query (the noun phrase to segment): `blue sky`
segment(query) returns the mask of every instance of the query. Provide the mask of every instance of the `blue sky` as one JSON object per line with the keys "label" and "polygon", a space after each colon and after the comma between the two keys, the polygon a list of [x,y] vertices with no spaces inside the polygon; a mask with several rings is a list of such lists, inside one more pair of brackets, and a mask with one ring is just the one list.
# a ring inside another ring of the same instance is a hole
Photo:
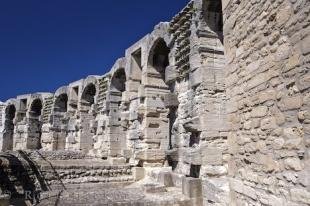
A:
{"label": "blue sky", "polygon": [[22,94],[37,92],[53,92],[59,87],[92,74],[103,74],[109,71],[117,58],[124,56],[125,49],[150,32],[161,21],[168,21],[190,1],[188,0],[94,0],[0,0],[0,100],[4,101],[9,98]]}

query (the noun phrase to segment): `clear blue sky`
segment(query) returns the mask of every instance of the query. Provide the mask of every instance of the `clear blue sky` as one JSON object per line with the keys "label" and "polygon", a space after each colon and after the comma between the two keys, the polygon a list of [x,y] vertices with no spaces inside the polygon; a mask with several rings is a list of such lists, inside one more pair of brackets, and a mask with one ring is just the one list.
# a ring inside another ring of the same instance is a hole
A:
{"label": "clear blue sky", "polygon": [[151,31],[159,21],[168,21],[190,1],[188,0],[0,0],[0,100],[4,101],[9,98],[22,94],[36,92],[53,92],[59,87],[92,74],[102,75],[109,70],[117,58],[124,56],[125,49]]}

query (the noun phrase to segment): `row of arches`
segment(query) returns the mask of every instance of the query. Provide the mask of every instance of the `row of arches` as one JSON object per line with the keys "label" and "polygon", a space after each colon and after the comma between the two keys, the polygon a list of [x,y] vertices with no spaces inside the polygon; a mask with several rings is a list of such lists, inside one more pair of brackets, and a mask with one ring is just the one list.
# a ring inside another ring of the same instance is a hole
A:
{"label": "row of arches", "polygon": [[[80,106],[75,108],[70,106],[70,99],[69,88],[65,89],[63,88],[56,92],[53,100],[52,113],[53,118],[51,123],[69,121],[65,120],[65,116],[68,111],[73,109],[82,111],[86,114],[91,111],[96,104],[96,99],[98,95],[98,82],[94,81],[89,81],[83,88],[78,100]],[[44,101],[42,98],[34,98],[27,108],[26,115],[28,127],[31,128],[31,132],[28,132],[28,139],[26,145],[26,149],[39,149],[43,146],[41,145],[42,127],[42,120]],[[170,50],[164,39],[160,38],[155,41],[148,58],[148,66],[149,72],[153,73],[153,76],[160,80],[159,88],[164,88],[168,89],[169,85],[165,83],[165,69],[169,64],[169,54]],[[109,89],[111,94],[118,97],[115,102],[117,112],[122,111],[121,107],[123,102],[123,95],[126,90],[126,82],[131,78],[126,75],[125,67],[121,67],[112,74],[110,81]],[[16,118],[19,112],[18,108],[20,107],[15,104],[10,104],[6,107],[5,114],[6,123],[5,128],[5,137],[6,143],[3,144],[6,145],[5,150],[12,150],[14,147],[14,133],[16,124],[22,120],[22,118]],[[60,131],[61,127],[57,128],[57,124],[54,124],[55,130]],[[91,147],[91,141],[87,141],[87,148]],[[140,86],[142,78],[138,78],[136,74],[136,79],[138,79]],[[137,62],[142,61],[140,60],[137,53],[136,58]],[[142,71],[136,73],[142,74]],[[114,115],[110,111],[110,115]],[[90,135],[86,131],[86,135]],[[59,147],[64,149],[64,146]],[[15,138],[19,136],[16,135]]]}
{"label": "row of arches", "polygon": [[[31,141],[24,143],[30,148],[39,149],[40,147],[40,142],[39,138],[41,135],[41,129],[42,125],[40,119],[43,107],[43,104],[41,99],[34,99],[31,104],[30,103],[29,109],[26,115],[28,116],[28,125],[31,129],[31,132],[29,132],[29,140]],[[5,125],[2,139],[3,151],[12,150],[17,143],[14,140],[15,129],[17,121],[16,117],[18,112],[17,109],[19,105],[15,102],[9,102],[5,110]]]}
{"label": "row of arches", "polygon": [[[5,116],[4,129],[2,133],[2,146],[1,150],[4,151],[16,149],[39,149],[43,146],[41,145],[42,127],[43,123],[42,120],[44,100],[41,98],[34,98],[31,102],[27,108],[27,99],[18,100],[14,101],[9,101],[7,106],[5,108],[4,114]],[[66,90],[55,95],[52,107],[52,123],[56,122],[60,122],[64,120],[65,115],[68,111],[68,106],[69,96],[67,90]],[[80,101],[84,108],[87,113],[95,103],[95,98],[97,89],[95,84],[91,83],[84,88]],[[27,136],[26,140],[22,139],[26,135],[20,134],[17,130],[17,125],[26,124],[28,129],[26,136]],[[52,126],[57,127],[57,123]],[[26,103],[26,106],[22,105]],[[55,128],[59,130],[60,128]]]}

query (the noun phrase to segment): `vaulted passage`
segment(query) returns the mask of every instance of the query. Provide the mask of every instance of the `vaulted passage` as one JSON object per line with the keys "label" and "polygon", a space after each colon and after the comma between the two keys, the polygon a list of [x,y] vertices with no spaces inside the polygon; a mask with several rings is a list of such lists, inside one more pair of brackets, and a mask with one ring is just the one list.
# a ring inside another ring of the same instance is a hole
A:
{"label": "vaulted passage", "polygon": [[84,90],[82,96],[81,100],[81,104],[87,108],[84,109],[89,110],[90,110],[92,105],[95,103],[96,88],[94,84],[90,83],[92,84],[87,85]]}
{"label": "vaulted passage", "polygon": [[96,116],[96,99],[95,99],[97,91],[96,87],[94,83],[90,83],[84,88],[81,99],[80,104],[81,102],[81,111],[80,115],[81,121],[81,126],[80,130],[81,134],[80,139],[80,150],[87,152],[93,148],[93,144],[94,142],[93,137],[96,133],[96,129],[93,124],[95,120]]}
{"label": "vaulted passage", "polygon": [[150,52],[149,60],[148,64],[151,69],[151,72],[155,74],[154,77],[162,80],[160,81],[159,81],[157,86],[162,87],[169,87],[165,82],[165,72],[166,68],[169,64],[169,56],[170,50],[167,46],[166,42],[161,38],[154,43],[153,47]]}
{"label": "vaulted passage", "polygon": [[209,28],[214,32],[218,34],[218,36],[222,43],[223,43],[223,20],[222,5],[222,1],[220,0],[204,0],[203,3],[203,12],[204,18]]}
{"label": "vaulted passage", "polygon": [[39,99],[35,99],[32,103],[30,107],[29,116],[29,124],[28,131],[27,148],[30,149],[40,149],[41,147],[41,138],[42,130],[41,132],[42,126],[41,118],[43,103],[42,105],[42,101]]}
{"label": "vaulted passage", "polygon": [[54,108],[54,112],[63,113],[67,112],[67,108],[68,96],[67,94],[62,94],[60,95],[56,98]]}
{"label": "vaulted passage", "polygon": [[119,68],[113,75],[111,80],[110,91],[110,97],[109,114],[111,118],[110,119],[110,128],[109,126],[110,133],[110,137],[109,137],[111,144],[110,151],[110,155],[115,156],[120,155],[122,150],[126,148],[126,135],[125,128],[122,127],[122,117],[121,119],[122,112],[127,111],[129,102],[123,101],[123,93],[125,92],[126,86],[126,74],[124,68]]}
{"label": "vaulted passage", "polygon": [[123,92],[125,91],[125,87],[126,77],[125,70],[122,68],[115,72],[115,73],[112,78],[111,83],[111,90],[114,91],[119,92]]}
{"label": "vaulted passage", "polygon": [[56,97],[54,105],[53,124],[53,128],[55,133],[54,138],[55,138],[55,142],[54,149],[58,150],[65,149],[66,135],[66,130],[63,129],[66,128],[67,122],[68,124],[68,119],[66,118],[66,114],[68,107],[67,108],[68,102],[68,95],[66,94],[62,94],[57,97]]}

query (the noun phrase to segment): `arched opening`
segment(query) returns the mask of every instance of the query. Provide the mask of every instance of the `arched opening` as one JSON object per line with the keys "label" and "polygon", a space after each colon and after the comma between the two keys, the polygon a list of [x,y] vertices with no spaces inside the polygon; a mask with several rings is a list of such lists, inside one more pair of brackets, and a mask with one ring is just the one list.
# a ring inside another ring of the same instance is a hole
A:
{"label": "arched opening", "polygon": [[53,121],[53,128],[55,132],[54,138],[57,138],[55,139],[55,143],[53,146],[53,150],[58,150],[65,149],[65,146],[67,131],[62,128],[66,128],[68,121],[66,117],[66,114],[68,107],[67,108],[68,102],[68,96],[65,92],[64,94],[60,94],[60,95],[56,97],[54,104]]}
{"label": "arched opening", "polygon": [[[151,131],[145,134],[146,139],[153,135],[153,137],[151,138],[165,140],[160,142],[159,148],[164,148],[167,150],[171,150],[173,147],[172,141],[173,131],[173,125],[175,124],[177,108],[177,105],[174,104],[175,97],[173,93],[175,85],[173,81],[169,81],[166,77],[166,70],[169,65],[170,67],[170,53],[170,49],[167,44],[163,38],[158,38],[154,43],[150,51],[148,59],[148,76],[147,83],[146,87],[151,87],[145,99],[145,103],[147,107],[155,107],[155,109],[165,109],[160,113],[156,113],[149,115],[144,119],[144,123],[141,125],[146,125],[148,128],[141,128],[145,131]],[[171,166],[175,163],[171,156],[167,155],[168,162]],[[156,128],[152,127],[152,125],[156,125]],[[165,116],[165,120],[163,120],[163,116]]]}
{"label": "arched opening", "polygon": [[161,38],[154,43],[152,50],[151,48],[151,50],[149,58],[149,67],[153,68],[153,72],[157,73],[159,79],[160,78],[162,80],[160,85],[157,86],[162,86],[166,87],[168,86],[165,82],[165,72],[166,68],[169,64],[169,56],[170,50],[167,46],[166,42]]}
{"label": "arched opening", "polygon": [[41,99],[34,99],[30,107],[29,114],[29,120],[28,135],[27,148],[30,149],[39,149],[41,148],[41,144],[42,126],[41,117],[43,106]]}
{"label": "arched opening", "polygon": [[16,107],[13,105],[8,105],[5,111],[5,132],[3,142],[4,151],[9,150],[13,150],[13,144],[14,126],[14,120],[16,113]]}
{"label": "arched opening", "polygon": [[68,95],[66,94],[62,94],[57,97],[56,98],[54,106],[54,112],[63,113],[67,112],[67,111]]}
{"label": "arched opening", "polygon": [[128,109],[129,104],[130,103],[123,99],[123,95],[126,89],[126,74],[124,68],[119,68],[113,75],[111,80],[110,91],[109,113],[111,126],[110,129],[111,130],[110,139],[111,146],[110,147],[110,156],[116,156],[121,155],[121,151],[126,148],[126,143],[125,124],[122,125],[122,113]]}
{"label": "arched opening", "polygon": [[217,34],[223,45],[223,22],[222,5],[222,1],[220,0],[204,0],[203,5],[203,13],[205,21],[210,29]]}
{"label": "arched opening", "polygon": [[94,123],[96,118],[97,113],[95,105],[96,105],[96,99],[97,89],[95,84],[93,83],[89,83],[84,89],[82,93],[80,104],[81,108],[80,109],[80,117],[81,123],[79,133],[80,131],[80,150],[84,151],[86,153],[92,149],[94,148],[94,139],[93,139],[96,134],[97,129]]}
{"label": "arched opening", "polygon": [[[169,88],[170,92],[174,92],[174,85],[172,82],[168,84],[167,85],[165,75],[167,66],[169,66],[169,56],[170,50],[167,45],[163,38],[161,38],[156,41],[150,54],[149,64],[157,71],[164,84]],[[175,122],[176,118],[177,106],[175,105],[168,105],[173,99],[174,101],[174,96],[172,97],[173,93],[171,93],[167,95],[163,98],[169,101],[169,103],[165,102],[165,106],[170,109],[169,110],[168,116],[169,120],[169,149],[172,149],[172,134],[173,126]]]}
{"label": "arched opening", "polygon": [[42,101],[39,99],[35,99],[32,103],[30,109],[30,117],[34,118],[38,118],[38,120],[40,116],[42,111]]}
{"label": "arched opening", "polygon": [[112,78],[111,83],[111,89],[114,93],[115,91],[118,92],[123,92],[125,91],[126,75],[124,68],[121,68],[115,72]]}
{"label": "arched opening", "polygon": [[92,83],[91,83],[87,85],[84,90],[82,94],[81,100],[81,104],[85,107],[86,107],[86,110],[88,110],[88,112],[95,103],[96,90],[96,86]]}

